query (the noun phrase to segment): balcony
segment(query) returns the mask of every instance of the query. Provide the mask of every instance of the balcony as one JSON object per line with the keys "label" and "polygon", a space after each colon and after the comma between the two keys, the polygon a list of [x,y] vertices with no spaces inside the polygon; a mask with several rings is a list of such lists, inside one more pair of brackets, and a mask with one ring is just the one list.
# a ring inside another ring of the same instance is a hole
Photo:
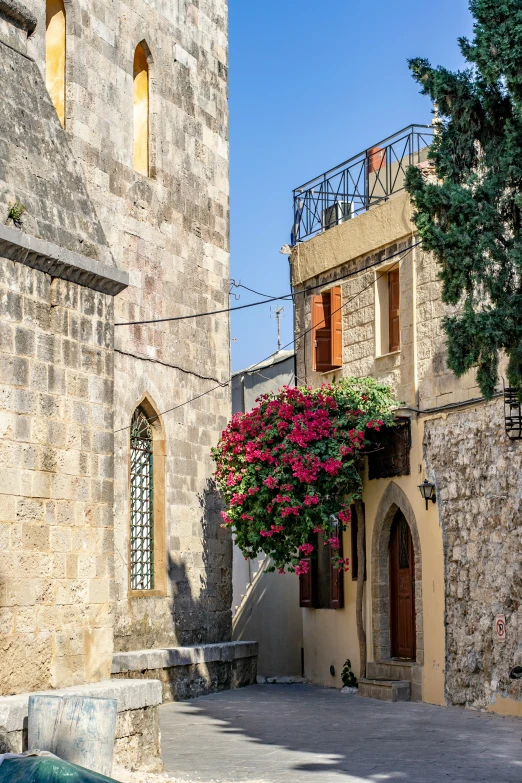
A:
{"label": "balcony", "polygon": [[294,222],[292,231],[291,244],[295,245],[344,222],[388,199],[392,195],[404,189],[405,174],[408,167],[426,162],[429,148],[434,138],[434,128],[430,125],[411,125],[298,188],[293,191],[294,203]]}

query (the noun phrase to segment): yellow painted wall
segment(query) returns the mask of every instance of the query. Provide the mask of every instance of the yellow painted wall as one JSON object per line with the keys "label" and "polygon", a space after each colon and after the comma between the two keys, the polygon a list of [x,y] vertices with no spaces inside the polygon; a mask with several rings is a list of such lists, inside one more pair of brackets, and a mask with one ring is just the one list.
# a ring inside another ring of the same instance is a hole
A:
{"label": "yellow painted wall", "polygon": [[133,159],[135,171],[148,176],[149,170],[149,69],[146,55],[142,45],[138,44],[135,51],[134,62],[134,85],[133,90],[134,106],[133,111],[134,133],[134,152]]}
{"label": "yellow painted wall", "polygon": [[[371,555],[374,528],[379,504],[388,485],[392,480],[402,489],[412,506],[418,527],[422,557],[422,588],[424,644],[423,701],[436,704],[444,704],[445,633],[444,628],[444,570],[442,533],[438,513],[438,506],[431,503],[427,512],[417,486],[426,478],[422,466],[423,421],[412,419],[411,474],[393,479],[369,480],[365,477],[363,496],[366,514],[367,568],[368,578],[365,587],[365,619],[368,648],[368,660],[373,660],[371,612],[371,586],[373,577]],[[359,677],[359,654],[355,618],[356,583],[351,581],[351,572],[345,574],[345,608],[341,610],[303,610],[303,632],[305,652],[305,672],[307,677],[317,683],[328,686],[341,687],[340,673],[345,659],[350,657],[355,674]],[[344,535],[344,552],[351,553],[349,528]],[[329,668],[333,664],[336,670],[336,678],[330,675]]]}
{"label": "yellow painted wall", "polygon": [[65,10],[63,0],[47,0],[46,9],[46,86],[63,127],[65,124],[65,75],[66,53],[66,29]]}

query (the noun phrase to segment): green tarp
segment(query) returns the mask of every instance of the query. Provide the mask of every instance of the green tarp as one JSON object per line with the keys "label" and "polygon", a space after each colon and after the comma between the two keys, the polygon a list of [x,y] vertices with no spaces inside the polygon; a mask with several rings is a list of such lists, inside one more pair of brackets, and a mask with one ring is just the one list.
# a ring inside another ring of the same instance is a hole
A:
{"label": "green tarp", "polygon": [[0,783],[116,783],[113,779],[78,766],[64,761],[56,757],[44,756],[28,756],[23,758],[13,758],[4,760],[0,765]]}

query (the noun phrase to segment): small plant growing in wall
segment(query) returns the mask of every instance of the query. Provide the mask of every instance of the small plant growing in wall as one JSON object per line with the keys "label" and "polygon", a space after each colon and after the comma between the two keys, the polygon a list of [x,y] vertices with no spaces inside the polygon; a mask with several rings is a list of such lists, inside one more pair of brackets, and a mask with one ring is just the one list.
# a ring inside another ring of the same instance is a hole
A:
{"label": "small plant growing in wall", "polygon": [[341,673],[341,677],[344,687],[349,687],[351,688],[358,687],[358,682],[356,677],[354,673],[351,668],[351,663],[350,659],[347,659],[344,664],[344,666]]}
{"label": "small plant growing in wall", "polygon": [[10,203],[8,212],[7,216],[6,225],[12,221],[16,228],[21,228],[23,225],[22,217],[26,211],[26,206],[20,201],[16,200],[14,203]]}
{"label": "small plant growing in wall", "polygon": [[[317,534],[335,551],[340,549],[340,537],[350,519],[350,505],[361,497],[362,484],[360,470],[369,433],[393,424],[393,409],[397,406],[389,388],[370,378],[347,378],[314,390],[309,387],[285,387],[277,393],[260,396],[257,406],[250,413],[234,415],[213,454],[216,465],[215,478],[228,509],[222,513],[224,527],[232,530],[236,543],[247,560],[262,552],[271,558],[273,565],[268,569],[306,574],[309,570],[310,558],[316,556]],[[348,561],[339,556],[333,560],[339,569],[348,570]]]}

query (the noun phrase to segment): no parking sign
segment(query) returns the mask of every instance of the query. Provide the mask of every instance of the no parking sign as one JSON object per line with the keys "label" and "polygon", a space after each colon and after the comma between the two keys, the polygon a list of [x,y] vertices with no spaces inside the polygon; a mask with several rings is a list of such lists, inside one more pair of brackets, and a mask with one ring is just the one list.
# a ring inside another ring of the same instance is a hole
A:
{"label": "no parking sign", "polygon": [[504,642],[506,639],[506,624],[505,615],[497,615],[495,618],[495,629],[497,641]]}

